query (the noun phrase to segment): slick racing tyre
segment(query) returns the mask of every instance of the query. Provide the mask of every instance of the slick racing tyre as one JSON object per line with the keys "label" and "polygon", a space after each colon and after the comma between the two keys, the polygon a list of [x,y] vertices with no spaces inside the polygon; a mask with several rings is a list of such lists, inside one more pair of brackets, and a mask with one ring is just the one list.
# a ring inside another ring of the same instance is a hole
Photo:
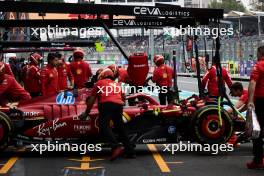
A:
{"label": "slick racing tyre", "polygon": [[228,113],[223,109],[221,109],[221,111],[222,127],[220,124],[220,120],[218,114],[218,107],[214,105],[208,105],[198,110],[195,114],[192,120],[191,125],[192,134],[194,135],[194,139],[199,143],[204,144],[218,144],[225,143],[228,141],[232,134],[233,130],[233,124],[231,119]]}
{"label": "slick racing tyre", "polygon": [[11,121],[9,117],[5,114],[1,112],[0,113],[0,151],[2,151],[7,147],[8,147],[13,131],[13,126]]}

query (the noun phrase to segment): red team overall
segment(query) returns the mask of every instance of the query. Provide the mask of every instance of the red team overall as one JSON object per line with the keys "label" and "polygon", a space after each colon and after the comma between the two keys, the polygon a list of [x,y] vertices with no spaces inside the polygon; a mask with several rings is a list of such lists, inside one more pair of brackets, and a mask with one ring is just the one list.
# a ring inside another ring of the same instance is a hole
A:
{"label": "red team overall", "polygon": [[56,94],[58,91],[58,72],[56,68],[58,61],[57,54],[53,53],[49,53],[48,58],[48,63],[46,67],[41,70],[41,88],[42,96],[51,95]]}
{"label": "red team overall", "polygon": [[5,64],[2,62],[0,62],[0,105],[5,105],[10,102],[18,102],[25,101],[31,99],[30,94],[25,91],[23,87],[20,86],[20,84],[18,84],[14,77],[7,74],[5,74]]}
{"label": "red team overall", "polygon": [[118,74],[119,74],[118,78],[118,82],[128,83],[128,85],[131,81],[128,74],[127,70],[123,68],[118,68]]}
{"label": "red team overall", "polygon": [[[162,105],[166,105],[166,98],[168,103],[169,103],[173,100],[171,91],[170,90],[172,86],[173,73],[173,69],[171,67],[164,64],[164,57],[161,55],[156,55],[154,58],[154,62],[156,65],[157,66],[154,71],[152,81],[157,84],[160,88],[159,95],[160,104]],[[165,91],[167,92],[164,92]]]}
{"label": "red team overall", "polygon": [[130,83],[130,81],[129,76],[127,70],[123,68],[120,68],[116,65],[114,64],[107,67],[112,70],[114,74],[114,78],[119,80],[118,81],[118,82],[129,83]]}
{"label": "red team overall", "polygon": [[90,67],[88,63],[87,63],[83,60],[84,56],[84,52],[82,50],[78,49],[76,50],[75,50],[73,54],[74,60],[70,65],[71,70],[74,77],[74,83],[77,87],[79,89],[84,88],[86,83],[92,75],[92,72]]}
{"label": "red team overall", "polygon": [[123,150],[115,136],[110,126],[110,120],[112,120],[114,124],[114,128],[117,129],[120,139],[124,146],[127,157],[131,158],[135,157],[134,150],[131,144],[124,128],[124,124],[122,120],[123,106],[124,104],[121,85],[114,81],[114,74],[109,68],[105,68],[100,74],[98,78],[99,79],[94,86],[92,90],[91,96],[87,100],[87,108],[85,112],[79,118],[86,118],[89,114],[95,102],[96,98],[98,99],[99,121],[100,132],[102,136],[106,138],[110,142],[112,149],[112,154],[110,160],[114,160],[123,153]]}
{"label": "red team overall", "polygon": [[254,66],[253,70],[250,77],[250,81],[248,91],[249,96],[248,103],[248,110],[256,108],[255,109],[255,110],[259,124],[260,124],[261,132],[258,138],[257,139],[253,139],[253,153],[254,157],[252,162],[246,164],[249,169],[257,169],[264,168],[263,149],[263,139],[262,139],[264,135],[264,46],[262,46],[258,48],[257,53],[257,62]]}
{"label": "red team overall", "polygon": [[14,77],[14,75],[9,64],[4,63],[5,70],[5,74],[9,75]]}
{"label": "red team overall", "polygon": [[[59,62],[57,69],[58,73],[58,89],[61,90],[69,89],[73,89],[74,85],[74,80],[73,75],[71,71],[70,66],[69,64],[65,63],[63,56],[60,54],[58,54]],[[70,84],[68,87],[68,80]]]}
{"label": "red team overall", "polygon": [[42,58],[43,57],[36,53],[30,55],[29,61],[31,62],[22,69],[23,74],[23,78],[24,86],[25,90],[26,90],[30,93],[31,97],[35,97],[40,96],[41,92],[40,75],[40,71],[39,64]]}
{"label": "red team overall", "polygon": [[[205,88],[207,84],[207,86],[209,94],[209,96],[213,97],[217,97],[219,96],[218,87],[218,81],[216,65],[214,59],[213,60],[213,64],[211,68],[211,69],[208,70],[202,79],[202,83],[203,91]],[[229,88],[232,86],[232,81],[230,76],[225,68],[222,68],[222,78],[225,83],[226,83]]]}

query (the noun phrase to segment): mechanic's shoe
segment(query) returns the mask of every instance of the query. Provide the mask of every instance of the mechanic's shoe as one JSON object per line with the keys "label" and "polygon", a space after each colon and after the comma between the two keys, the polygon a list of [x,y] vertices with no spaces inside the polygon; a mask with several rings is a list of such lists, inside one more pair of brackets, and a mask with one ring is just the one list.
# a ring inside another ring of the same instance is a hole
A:
{"label": "mechanic's shoe", "polygon": [[118,147],[114,149],[112,149],[112,153],[110,159],[110,161],[114,161],[115,160],[119,157],[124,153],[124,149],[122,147]]}
{"label": "mechanic's shoe", "polygon": [[264,169],[264,164],[262,163],[263,164],[258,164],[252,161],[253,162],[247,163],[247,168],[250,169]]}

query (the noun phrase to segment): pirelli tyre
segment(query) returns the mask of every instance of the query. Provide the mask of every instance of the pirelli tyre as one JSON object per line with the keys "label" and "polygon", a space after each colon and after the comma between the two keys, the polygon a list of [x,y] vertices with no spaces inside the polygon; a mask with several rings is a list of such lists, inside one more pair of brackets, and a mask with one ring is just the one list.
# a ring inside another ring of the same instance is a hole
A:
{"label": "pirelli tyre", "polygon": [[0,112],[0,151],[2,151],[7,147],[8,147],[13,131],[13,127],[12,123],[10,119],[7,115],[2,112]]}
{"label": "pirelli tyre", "polygon": [[217,144],[226,143],[229,139],[231,136],[233,132],[233,124],[231,119],[227,111],[221,108],[221,112],[222,126],[220,124],[220,120],[218,114],[218,107],[214,105],[208,105],[198,110],[194,115],[191,124],[191,129],[192,133],[194,136],[195,141],[202,144]]}

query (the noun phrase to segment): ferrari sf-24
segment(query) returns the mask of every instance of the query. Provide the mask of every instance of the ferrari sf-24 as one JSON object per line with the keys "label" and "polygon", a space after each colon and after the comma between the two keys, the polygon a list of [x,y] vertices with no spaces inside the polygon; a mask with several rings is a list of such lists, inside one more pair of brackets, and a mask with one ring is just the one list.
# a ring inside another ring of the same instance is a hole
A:
{"label": "ferrari sf-24", "polygon": [[[153,98],[142,93],[138,93],[127,97],[127,100],[131,99],[135,100],[134,106],[124,106],[123,117],[124,124],[131,141],[136,144],[159,143],[174,143],[187,140],[192,142],[213,144],[218,143],[226,143],[234,131],[243,131],[245,125],[242,120],[232,118],[223,108],[219,109],[217,105],[207,105],[208,103],[205,99],[201,99],[194,95],[189,98],[182,101],[177,105],[169,105],[167,106],[161,105]],[[46,141],[54,141],[74,143],[80,142],[93,143],[98,143],[103,142],[98,124],[98,113],[97,104],[95,104],[90,114],[89,119],[83,120],[79,119],[79,115],[85,111],[86,106],[85,101],[90,93],[90,89],[84,89],[78,90],[78,93],[71,91],[66,91],[54,96],[43,97],[39,97],[20,104],[16,108],[0,107],[0,149],[3,150],[10,145],[25,145],[35,143],[42,143]],[[222,114],[219,119],[219,112]],[[113,129],[115,124],[111,124]]]}

